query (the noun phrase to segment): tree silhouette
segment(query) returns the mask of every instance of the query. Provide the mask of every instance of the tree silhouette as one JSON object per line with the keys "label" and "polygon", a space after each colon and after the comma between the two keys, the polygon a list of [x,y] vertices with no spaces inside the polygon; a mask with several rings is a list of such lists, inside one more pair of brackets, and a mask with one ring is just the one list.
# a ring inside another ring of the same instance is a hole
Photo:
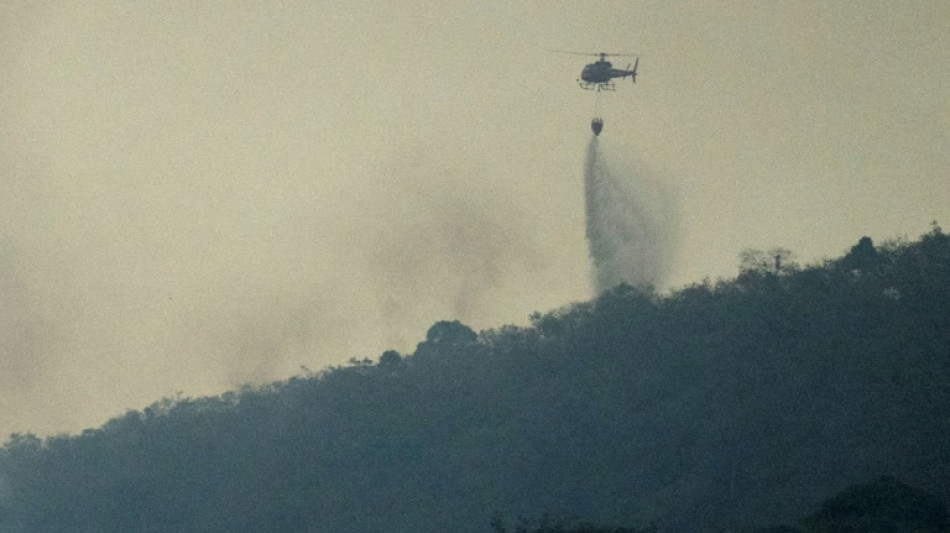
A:
{"label": "tree silhouette", "polygon": [[[706,281],[663,295],[648,289],[620,286],[595,299],[532,315],[528,326],[506,326],[477,333],[457,320],[436,322],[411,355],[387,350],[375,361],[354,358],[352,363],[206,398],[169,397],[74,436],[13,435],[0,450],[0,531],[434,531],[481,532],[490,524],[486,509],[498,509],[510,516],[579,516],[593,524],[644,525],[654,523],[663,531],[755,531],[760,524],[790,523],[813,511],[831,494],[886,471],[912,482],[938,501],[950,501],[950,358],[950,238],[937,225],[917,241],[875,244],[862,238],[844,257],[799,268],[784,260],[729,280]],[[873,489],[829,503],[814,516],[813,527],[831,527],[864,497],[901,515],[927,516],[929,501],[890,482],[877,485],[904,504],[878,499]],[[605,531],[581,522],[519,522],[524,531]]]}
{"label": "tree silhouette", "polygon": [[819,511],[803,520],[807,533],[943,533],[950,532],[950,522],[945,503],[925,491],[910,487],[891,476],[883,476],[871,482],[850,487],[824,502]]}

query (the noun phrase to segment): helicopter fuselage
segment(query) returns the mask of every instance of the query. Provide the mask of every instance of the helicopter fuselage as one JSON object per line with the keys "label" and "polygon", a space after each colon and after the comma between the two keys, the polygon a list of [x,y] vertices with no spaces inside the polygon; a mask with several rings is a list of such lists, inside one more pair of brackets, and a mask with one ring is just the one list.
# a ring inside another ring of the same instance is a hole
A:
{"label": "helicopter fuselage", "polygon": [[578,82],[582,88],[590,90],[614,90],[613,79],[631,77],[635,84],[636,78],[636,66],[631,70],[616,69],[612,67],[612,63],[605,60],[600,60],[596,62],[588,64],[582,69]]}

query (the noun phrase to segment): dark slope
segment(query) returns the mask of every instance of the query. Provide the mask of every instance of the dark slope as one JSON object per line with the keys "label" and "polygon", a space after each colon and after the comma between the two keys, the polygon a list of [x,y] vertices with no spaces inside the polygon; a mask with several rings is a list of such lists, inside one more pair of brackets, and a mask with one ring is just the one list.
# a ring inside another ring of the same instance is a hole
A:
{"label": "dark slope", "polygon": [[437,322],[411,357],[388,352],[379,359],[212,398],[167,400],[78,435],[41,440],[15,435],[0,453],[0,523],[5,531],[487,531],[493,513],[505,517],[572,516],[598,523],[690,531],[761,524],[792,523],[844,487],[887,473],[948,501],[950,491],[950,237],[937,229],[918,240],[877,250],[865,239],[843,258],[803,269],[749,267],[734,281],[692,286],[664,298],[622,286],[594,301],[534,317],[530,328],[506,327],[477,335],[457,322]]}

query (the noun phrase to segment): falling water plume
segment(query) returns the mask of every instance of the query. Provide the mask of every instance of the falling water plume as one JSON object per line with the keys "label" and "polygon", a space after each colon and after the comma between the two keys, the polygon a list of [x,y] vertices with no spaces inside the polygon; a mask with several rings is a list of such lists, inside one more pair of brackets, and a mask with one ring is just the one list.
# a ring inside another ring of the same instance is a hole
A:
{"label": "falling water plume", "polygon": [[672,186],[660,180],[636,160],[629,160],[619,157],[593,135],[588,146],[584,169],[586,209],[586,234],[593,266],[593,285],[597,295],[622,283],[637,287],[656,287],[663,283],[670,270],[679,220],[676,197]]}

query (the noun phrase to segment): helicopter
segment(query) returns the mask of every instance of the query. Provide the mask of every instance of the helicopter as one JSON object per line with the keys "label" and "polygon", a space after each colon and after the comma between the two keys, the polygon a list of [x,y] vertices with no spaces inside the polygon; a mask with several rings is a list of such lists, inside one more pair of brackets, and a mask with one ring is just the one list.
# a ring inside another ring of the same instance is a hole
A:
{"label": "helicopter", "polygon": [[599,113],[600,103],[600,91],[615,91],[616,89],[613,79],[630,77],[635,85],[639,58],[638,54],[631,70],[629,63],[626,70],[614,69],[611,62],[607,61],[607,56],[635,56],[635,54],[625,54],[591,53],[555,50],[553,52],[577,55],[583,55],[599,57],[597,61],[586,65],[582,70],[580,77],[577,81],[580,87],[586,90],[597,90],[597,97],[596,114],[591,123],[591,129],[595,136],[599,136],[603,128],[603,120]]}
{"label": "helicopter", "polygon": [[639,59],[638,55],[632,66],[628,64],[626,70],[612,68],[612,63],[605,58],[609,56],[635,56],[635,54],[610,54],[601,52],[597,53],[574,52],[557,50],[556,52],[578,55],[583,55],[599,57],[597,61],[586,65],[582,70],[578,82],[579,86],[586,90],[595,90],[600,91],[605,90],[612,91],[616,89],[613,79],[630,77],[635,84]]}

